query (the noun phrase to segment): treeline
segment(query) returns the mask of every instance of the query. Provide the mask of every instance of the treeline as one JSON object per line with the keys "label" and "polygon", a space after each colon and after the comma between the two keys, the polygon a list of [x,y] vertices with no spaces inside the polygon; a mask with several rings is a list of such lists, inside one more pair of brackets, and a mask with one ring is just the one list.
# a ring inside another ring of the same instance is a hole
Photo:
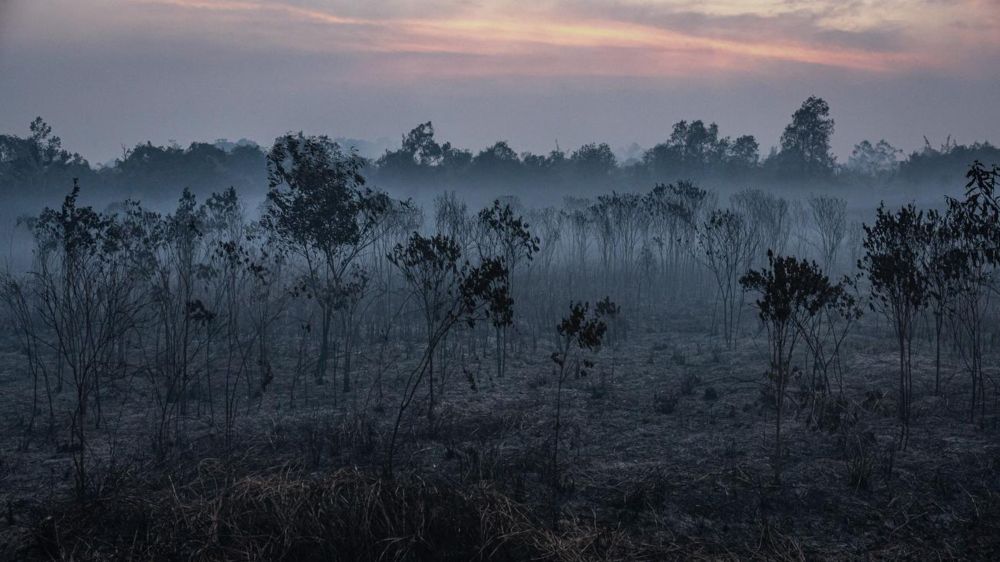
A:
{"label": "treeline", "polygon": [[[667,140],[622,161],[607,143],[590,143],[568,152],[557,146],[547,154],[519,152],[503,139],[477,152],[437,139],[432,122],[422,123],[403,136],[400,148],[364,160],[364,175],[384,188],[414,191],[426,188],[537,193],[539,188],[554,192],[557,197],[575,192],[642,189],[683,178],[724,184],[784,186],[819,185],[907,186],[940,185],[961,174],[972,161],[1000,162],[1000,149],[987,142],[964,145],[949,139],[935,147],[925,138],[924,147],[907,155],[884,140],[859,142],[846,162],[838,162],[829,147],[835,124],[826,101],[811,96],[794,112],[777,145],[762,156],[760,142],[753,135],[723,136],[717,124],[700,120],[676,122]],[[248,141],[159,146],[147,142],[122,151],[122,156],[105,166],[93,166],[78,154],[69,152],[40,117],[31,124],[28,136],[0,135],[0,193],[7,197],[61,193],[74,177],[113,196],[173,199],[182,187],[204,195],[222,186],[238,186],[246,195],[263,194],[266,187],[265,148]]]}
{"label": "treeline", "polygon": [[261,147],[251,142],[229,143],[193,143],[185,149],[175,144],[158,146],[148,142],[131,148],[123,148],[121,156],[108,166],[94,166],[81,156],[64,148],[60,137],[54,135],[50,126],[39,117],[30,124],[28,136],[0,135],[0,193],[6,200],[29,199],[50,200],[52,196],[65,194],[67,185],[72,185],[74,177],[94,191],[115,199],[134,198],[155,201],[173,201],[183,188],[187,188],[196,193],[206,195],[218,190],[220,186],[233,186],[250,191],[257,190],[263,193],[267,183],[265,155]]}

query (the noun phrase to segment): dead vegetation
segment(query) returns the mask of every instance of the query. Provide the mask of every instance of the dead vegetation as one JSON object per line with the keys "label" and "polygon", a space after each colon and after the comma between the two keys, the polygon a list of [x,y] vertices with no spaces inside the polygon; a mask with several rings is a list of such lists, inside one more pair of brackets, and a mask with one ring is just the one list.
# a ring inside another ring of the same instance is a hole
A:
{"label": "dead vegetation", "polygon": [[[793,411],[786,425],[783,485],[772,484],[769,431],[774,410],[758,400],[757,382],[740,384],[736,366],[757,360],[763,350],[752,345],[723,354],[720,362],[707,344],[682,367],[659,368],[637,358],[624,359],[610,396],[594,401],[583,381],[572,381],[565,387],[559,516],[554,523],[549,518],[550,442],[555,386],[531,391],[528,377],[548,359],[515,361],[502,392],[451,391],[443,396],[433,424],[423,416],[404,437],[398,472],[392,480],[380,476],[381,455],[391,427],[388,418],[369,408],[366,413],[327,409],[243,420],[233,458],[226,460],[224,436],[205,433],[160,461],[137,445],[114,466],[103,463],[93,496],[80,503],[59,492],[35,498],[43,468],[71,453],[50,455],[40,441],[20,455],[20,472],[5,474],[7,510],[4,556],[20,559],[146,559],[257,560],[361,559],[412,560],[432,558],[521,560],[800,559],[871,556],[875,558],[988,558],[999,549],[1000,505],[995,475],[1000,456],[993,433],[946,423],[963,417],[963,405],[938,403],[915,418],[909,449],[895,455],[895,410],[865,399],[866,381],[853,378],[847,392],[857,417],[838,427],[806,425],[804,411]],[[712,385],[727,389],[715,402],[703,400],[703,381],[689,395],[678,395],[674,412],[660,412],[642,398],[650,387],[679,388],[686,367],[695,366]],[[890,377],[891,362],[861,353],[851,359],[852,372],[880,370]],[[68,472],[56,476],[56,487],[66,490]]]}
{"label": "dead vegetation", "polygon": [[[508,202],[476,219],[448,198],[439,221],[464,238],[420,235],[418,210],[362,188],[351,160],[349,198],[342,198],[339,171],[317,195],[306,173],[282,189],[287,208],[304,205],[309,214],[273,214],[302,259],[270,252],[264,224],[246,224],[232,190],[200,206],[186,193],[175,215],[161,219],[133,204],[123,218],[77,205],[76,192],[40,222],[39,270],[4,278],[4,296],[12,313],[1,341],[0,400],[0,557],[29,560],[445,560],[880,559],[996,558],[1000,553],[1000,500],[998,428],[994,312],[979,300],[996,285],[975,286],[976,324],[951,330],[905,294],[905,326],[886,326],[897,314],[861,316],[862,279],[834,282],[814,263],[760,252],[760,245],[787,241],[787,203],[750,189],[724,214],[706,209],[711,196],[692,185],[660,186],[646,197],[613,195],[559,217],[584,230],[559,248],[556,226],[537,239]],[[911,238],[885,226],[879,267],[865,266],[886,292],[905,280],[907,294],[927,290],[920,274],[897,280],[889,267],[901,244],[918,267]],[[327,204],[355,211],[360,222],[330,226],[323,218]],[[747,270],[765,328],[753,323],[749,296],[733,289]],[[287,138],[289,150],[332,151],[323,139]],[[824,261],[836,262],[839,230],[823,242]],[[610,298],[560,302],[567,290]],[[673,236],[652,253],[650,232]],[[667,215],[642,215],[644,201]],[[959,310],[949,311],[951,324],[964,322]],[[977,261],[976,284],[987,267]]]}

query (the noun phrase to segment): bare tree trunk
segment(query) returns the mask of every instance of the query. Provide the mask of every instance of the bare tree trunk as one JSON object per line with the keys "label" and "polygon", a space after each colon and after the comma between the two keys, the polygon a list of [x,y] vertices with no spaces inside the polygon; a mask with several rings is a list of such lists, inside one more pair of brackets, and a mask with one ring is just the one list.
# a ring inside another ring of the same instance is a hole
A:
{"label": "bare tree trunk", "polygon": [[316,368],[314,375],[315,383],[319,385],[325,384],[325,377],[327,370],[327,364],[329,355],[330,341],[330,327],[332,319],[332,312],[327,305],[323,305],[321,312],[322,317],[321,322],[320,346]]}

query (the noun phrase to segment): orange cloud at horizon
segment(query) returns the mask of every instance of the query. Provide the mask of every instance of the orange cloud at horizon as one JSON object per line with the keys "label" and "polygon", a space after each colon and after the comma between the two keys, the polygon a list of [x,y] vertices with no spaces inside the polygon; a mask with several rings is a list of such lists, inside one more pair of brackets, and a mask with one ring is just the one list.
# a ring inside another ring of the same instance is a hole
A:
{"label": "orange cloud at horizon", "polygon": [[408,59],[407,63],[388,61],[397,72],[430,72],[451,76],[480,76],[485,74],[612,75],[660,76],[678,74],[700,69],[720,69],[746,72],[762,64],[787,63],[818,65],[857,71],[885,73],[944,66],[944,58],[935,53],[868,49],[776,37],[752,39],[713,36],[640,23],[566,14],[536,13],[519,17],[505,13],[484,15],[475,13],[421,18],[399,18],[347,17],[329,11],[279,2],[262,3],[248,0],[148,0],[144,3],[183,9],[242,15],[250,21],[266,17],[268,21],[280,20],[288,26],[309,24],[302,34],[294,37],[271,36],[273,40],[292,48],[320,52],[361,52],[406,55],[456,55],[476,57],[468,65],[454,59],[448,66]]}
{"label": "orange cloud at horizon", "polygon": [[745,60],[759,59],[814,64],[859,70],[884,71],[931,62],[910,54],[900,53],[881,53],[852,49],[818,48],[787,41],[755,42],[729,40],[698,36],[654,27],[616,22],[589,22],[561,23],[553,21],[526,22],[515,20],[457,20],[434,22],[415,21],[401,22],[414,36],[426,39],[428,51],[463,52],[482,46],[485,54],[502,53],[504,49],[519,45],[543,45],[555,47],[601,49],[646,49],[652,59],[659,55],[685,53],[693,55],[709,53]]}

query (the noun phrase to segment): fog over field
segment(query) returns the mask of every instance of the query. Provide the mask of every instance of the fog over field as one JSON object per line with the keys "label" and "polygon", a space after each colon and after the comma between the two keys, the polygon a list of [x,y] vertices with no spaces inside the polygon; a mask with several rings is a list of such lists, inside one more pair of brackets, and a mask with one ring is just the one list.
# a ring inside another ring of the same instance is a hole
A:
{"label": "fog over field", "polygon": [[1000,149],[992,143],[1000,130],[1000,10],[992,0],[782,1],[595,0],[590,2],[258,0],[7,0],[0,8],[0,560],[656,560],[997,559],[1000,555]]}

